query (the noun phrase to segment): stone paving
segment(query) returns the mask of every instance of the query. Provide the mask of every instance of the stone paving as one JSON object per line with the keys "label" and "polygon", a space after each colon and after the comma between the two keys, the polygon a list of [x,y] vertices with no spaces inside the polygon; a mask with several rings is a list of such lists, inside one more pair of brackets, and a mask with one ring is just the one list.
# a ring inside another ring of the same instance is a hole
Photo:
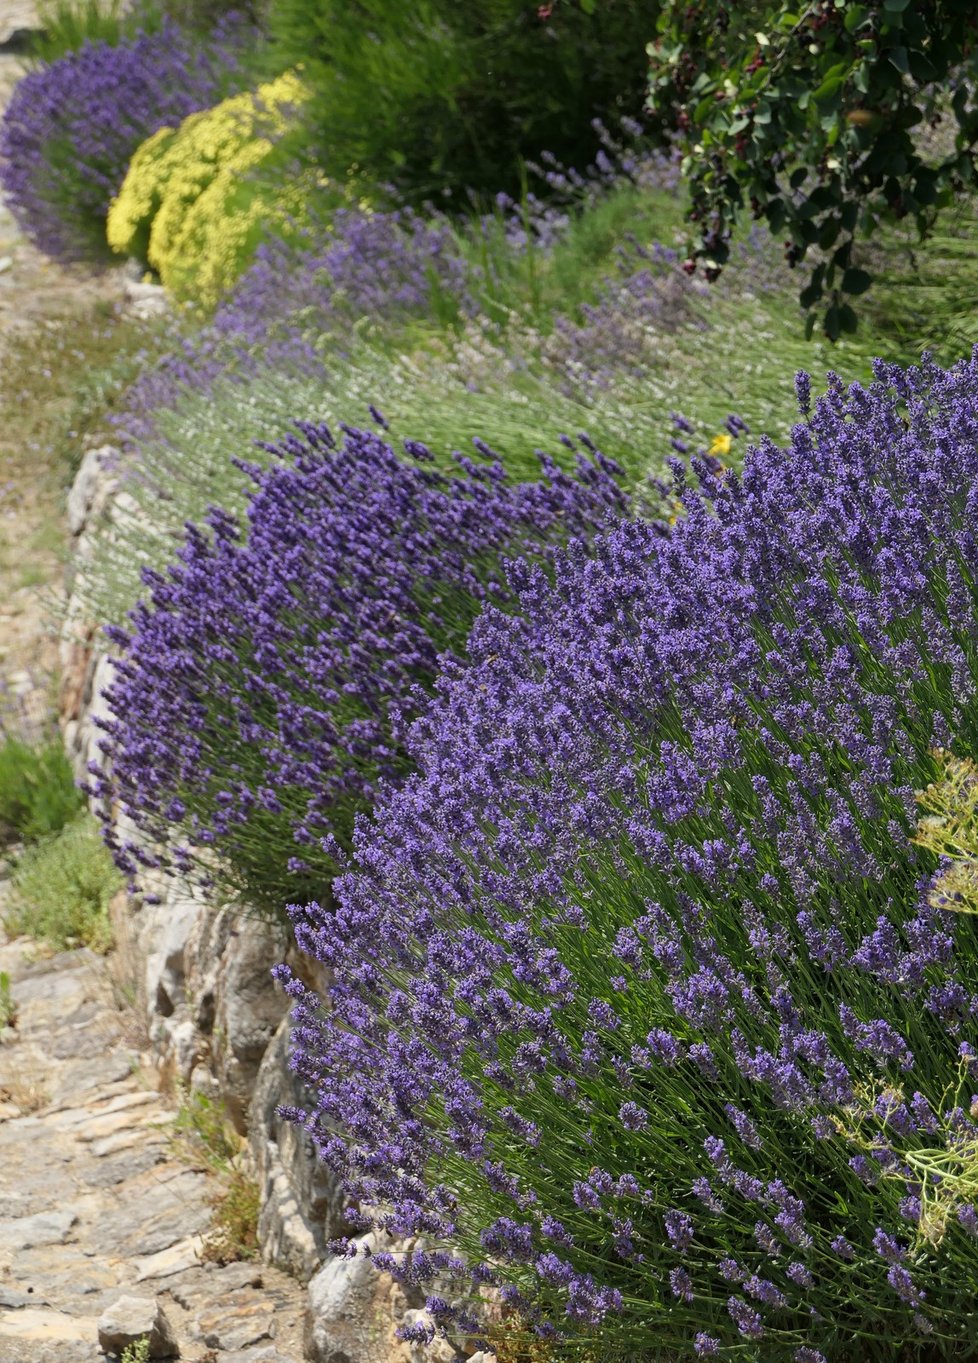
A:
{"label": "stone paving", "polygon": [[[105,960],[84,949],[52,955],[27,937],[7,941],[0,930],[0,975],[7,975],[16,1021],[5,1027],[0,1013],[0,1363],[83,1363],[105,1357],[98,1345],[98,1318],[121,1297],[134,1295],[160,1304],[175,1331],[181,1358],[195,1363],[300,1363],[306,1303],[304,1287],[282,1272],[251,1261],[220,1267],[200,1258],[220,1179],[174,1142],[175,1100],[158,1091],[159,1071],[141,1020],[114,991]],[[7,883],[0,880],[0,920]]]}
{"label": "stone paving", "polygon": [[47,957],[24,938],[0,944],[0,970],[9,973],[17,1025],[0,1033],[0,1363],[86,1363],[104,1358],[98,1343],[98,1318],[123,1295],[159,1302],[176,1335],[181,1359],[206,1363],[300,1363],[305,1295],[297,1282],[276,1270],[252,1261],[219,1266],[199,1258],[219,1180],[174,1149],[173,1106],[155,1090],[155,1069],[129,1010],[114,1000],[103,961],[84,949]]}

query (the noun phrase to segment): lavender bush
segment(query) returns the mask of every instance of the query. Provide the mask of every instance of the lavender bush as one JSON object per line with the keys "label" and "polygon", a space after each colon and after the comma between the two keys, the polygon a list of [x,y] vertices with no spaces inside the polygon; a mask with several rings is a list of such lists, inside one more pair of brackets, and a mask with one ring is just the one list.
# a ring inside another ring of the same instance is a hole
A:
{"label": "lavender bush", "polygon": [[239,65],[246,31],[233,19],[220,24],[212,36],[188,35],[171,21],[164,21],[156,32],[141,33],[114,46],[104,41],[90,42],[54,62],[30,72],[18,85],[0,123],[0,184],[19,226],[43,252],[60,261],[108,262],[112,257],[105,240],[105,218],[135,149],[150,134],[212,104],[248,82]]}
{"label": "lavender bush", "polygon": [[931,898],[939,858],[914,841],[916,791],[936,775],[935,744],[973,757],[978,739],[978,351],[951,371],[878,366],[872,387],[832,385],[811,412],[808,376],[796,381],[803,418],[785,450],[766,440],[749,453],[741,477],[697,456],[693,485],[675,460],[676,490],[686,509],[674,529],[633,521],[558,557],[555,577],[520,563],[509,570],[518,614],[486,608],[472,632],[468,665],[449,665],[409,744],[419,770],[357,831],[355,868],[340,880],[335,914],[313,904],[293,910],[298,942],[332,972],[328,1009],[283,967],[280,974],[295,1002],[293,1067],[310,1090],[309,1110],[292,1112],[343,1179],[363,1221],[427,1246],[374,1262],[428,1291],[433,1327],[478,1334],[478,1294],[487,1283],[537,1334],[613,1358],[719,1357],[800,1363],[951,1359],[971,1351],[978,1252],[978,976],[972,923]]}
{"label": "lavender bush", "polygon": [[[367,807],[384,781],[397,781],[409,768],[400,735],[433,683],[440,653],[461,648],[480,605],[510,600],[500,563],[504,554],[545,555],[549,545],[572,536],[588,537],[626,506],[608,460],[581,457],[576,480],[541,455],[543,478],[515,485],[482,442],[478,461],[459,456],[454,477],[437,473],[424,446],[413,442],[402,459],[380,435],[348,428],[338,449],[326,427],[300,423],[301,432],[268,449],[277,462],[268,468],[245,467],[254,482],[246,536],[228,513],[212,510],[206,531],[191,528],[178,562],[167,574],[146,573],[152,597],[133,612],[130,630],[110,632],[124,652],[108,699],[115,717],[105,727],[110,777],[95,776],[92,789],[103,799],[108,841],[121,868],[133,876],[142,862],[186,869],[217,852],[221,887],[244,890],[252,903],[282,910],[290,895],[322,893],[334,865],[332,846],[348,844],[354,813]],[[159,859],[118,834],[112,822],[118,809],[160,850]]]}

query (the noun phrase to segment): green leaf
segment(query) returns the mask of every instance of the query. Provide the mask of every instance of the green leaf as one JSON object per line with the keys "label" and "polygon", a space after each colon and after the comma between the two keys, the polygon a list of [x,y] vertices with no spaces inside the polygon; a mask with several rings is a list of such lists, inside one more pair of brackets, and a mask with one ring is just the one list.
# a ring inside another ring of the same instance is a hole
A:
{"label": "green leaf", "polygon": [[810,341],[813,335],[816,323],[816,314],[813,312],[809,312],[806,318],[804,332],[805,340]]}
{"label": "green leaf", "polygon": [[910,69],[908,55],[906,48],[902,46],[892,48],[888,54],[888,58],[891,64],[902,74],[909,74]]}
{"label": "green leaf", "polygon": [[783,230],[787,217],[786,207],[782,199],[773,199],[767,204],[766,214],[770,229],[776,236]]}
{"label": "green leaf", "polygon": [[580,0],[581,8],[584,13],[590,15],[595,13],[596,9],[596,0]]}
{"label": "green leaf", "polygon": [[838,217],[831,217],[823,224],[818,237],[818,245],[821,249],[826,250],[833,246],[838,237],[841,227],[841,223]]}
{"label": "green leaf", "polygon": [[823,325],[824,332],[827,338],[833,343],[837,341],[841,333],[840,310],[837,306],[833,305],[826,312]]}
{"label": "green leaf", "polygon": [[884,0],[883,7],[884,11],[888,13],[895,14],[903,13],[909,6],[910,0]]}
{"label": "green leaf", "polygon": [[855,267],[850,267],[844,271],[841,285],[842,291],[852,296],[857,296],[866,292],[872,284],[872,276],[865,270]]}
{"label": "green leaf", "polygon": [[820,283],[818,283],[813,279],[801,292],[799,296],[799,300],[801,307],[807,310],[811,308],[822,296],[823,291]]}
{"label": "green leaf", "polygon": [[844,83],[848,69],[848,63],[839,63],[830,70],[821,83],[812,93],[811,98],[817,102],[823,102],[836,93]]}
{"label": "green leaf", "polygon": [[869,15],[868,9],[861,5],[857,5],[848,9],[844,19],[844,26],[847,32],[852,33],[857,29],[865,22]]}
{"label": "green leaf", "polygon": [[839,309],[839,323],[840,331],[847,334],[853,334],[857,331],[858,325],[858,319],[855,310],[848,304],[843,304]]}

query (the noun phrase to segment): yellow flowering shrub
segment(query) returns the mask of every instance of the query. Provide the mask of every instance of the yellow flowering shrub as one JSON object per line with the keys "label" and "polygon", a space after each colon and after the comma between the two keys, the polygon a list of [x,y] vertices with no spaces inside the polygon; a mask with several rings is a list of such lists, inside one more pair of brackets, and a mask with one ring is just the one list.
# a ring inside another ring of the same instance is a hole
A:
{"label": "yellow flowering shrub", "polygon": [[108,218],[107,233],[111,249],[148,263],[177,297],[213,306],[247,263],[257,243],[269,232],[283,232],[302,218],[307,197],[324,183],[319,175],[285,173],[296,125],[295,115],[309,94],[297,73],[290,71],[253,92],[233,96],[210,110],[191,115],[176,129],[163,128],[137,150]]}

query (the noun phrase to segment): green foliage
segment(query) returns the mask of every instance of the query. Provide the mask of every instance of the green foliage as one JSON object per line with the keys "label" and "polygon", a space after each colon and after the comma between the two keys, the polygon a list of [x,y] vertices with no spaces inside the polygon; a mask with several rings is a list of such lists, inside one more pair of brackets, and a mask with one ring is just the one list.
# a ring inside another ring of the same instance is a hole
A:
{"label": "green foliage", "polygon": [[207,1198],[212,1208],[211,1223],[205,1235],[201,1258],[206,1262],[227,1263],[255,1258],[258,1254],[257,1226],[260,1209],[260,1191],[257,1184],[240,1164],[243,1142],[230,1122],[222,1104],[201,1092],[187,1092],[173,1122],[182,1154],[199,1160],[221,1179],[219,1189]]}
{"label": "green foliage", "polygon": [[7,736],[0,745],[0,840],[31,842],[59,833],[78,813],[82,805],[82,798],[75,785],[71,768],[60,741],[54,737],[42,746],[35,747],[13,736]]}
{"label": "green foliage", "polygon": [[144,1336],[126,1347],[121,1357],[121,1363],[149,1363],[150,1358],[149,1347],[149,1336]]}
{"label": "green foliage", "polygon": [[[649,45],[651,101],[661,133],[679,132],[686,142],[684,173],[691,190],[690,216],[696,231],[688,268],[700,261],[714,279],[728,259],[733,225],[747,210],[785,240],[789,264],[811,259],[810,276],[800,295],[812,334],[818,314],[831,341],[856,329],[857,313],[849,300],[865,293],[873,281],[854,250],[858,238],[873,234],[881,223],[909,221],[922,238],[932,227],[939,209],[976,182],[978,115],[973,83],[978,16],[970,0],[885,0],[876,6],[848,0],[815,0],[800,6],[789,0],[665,0],[655,41]],[[955,129],[941,147],[929,133],[944,119]]]}
{"label": "green foliage", "polygon": [[260,1187],[241,1167],[233,1166],[226,1175],[222,1189],[209,1199],[212,1207],[211,1223],[205,1235],[201,1256],[203,1261],[224,1264],[257,1258],[259,1253],[257,1230],[261,1204]]}
{"label": "green foliage", "polygon": [[0,971],[0,1029],[14,1026],[16,1022],[18,1009],[15,1001],[12,996],[9,973],[5,971]]}
{"label": "green foliage", "polygon": [[11,931],[36,937],[59,949],[82,945],[101,952],[111,947],[108,905],[122,882],[99,835],[97,825],[86,812],[64,827],[61,832],[28,848],[18,862],[13,877],[13,898],[4,920]]}
{"label": "green foliage", "polygon": [[370,186],[392,184],[413,203],[451,192],[461,204],[468,189],[486,193],[519,189],[519,159],[549,151],[568,165],[589,165],[599,145],[590,120],[640,112],[646,67],[643,48],[654,29],[660,0],[559,0],[540,7],[525,0],[483,0],[478,4],[437,0],[278,0],[270,9],[269,22],[280,67],[300,63],[314,91],[311,112],[312,137],[328,173],[339,179],[351,172]]}
{"label": "green foliage", "polygon": [[242,1146],[241,1140],[228,1118],[223,1105],[202,1091],[187,1091],[183,1092],[182,1101],[173,1122],[174,1131],[182,1148],[191,1152],[211,1170],[220,1173],[227,1172],[234,1158],[240,1154]]}
{"label": "green foliage", "polygon": [[28,53],[30,60],[50,63],[80,48],[88,41],[100,41],[115,45],[141,31],[146,33],[158,31],[166,17],[171,17],[187,28],[204,31],[210,29],[228,14],[242,15],[257,20],[261,6],[259,0],[140,0],[134,5],[125,0],[39,0],[36,11],[42,28],[32,38]]}

